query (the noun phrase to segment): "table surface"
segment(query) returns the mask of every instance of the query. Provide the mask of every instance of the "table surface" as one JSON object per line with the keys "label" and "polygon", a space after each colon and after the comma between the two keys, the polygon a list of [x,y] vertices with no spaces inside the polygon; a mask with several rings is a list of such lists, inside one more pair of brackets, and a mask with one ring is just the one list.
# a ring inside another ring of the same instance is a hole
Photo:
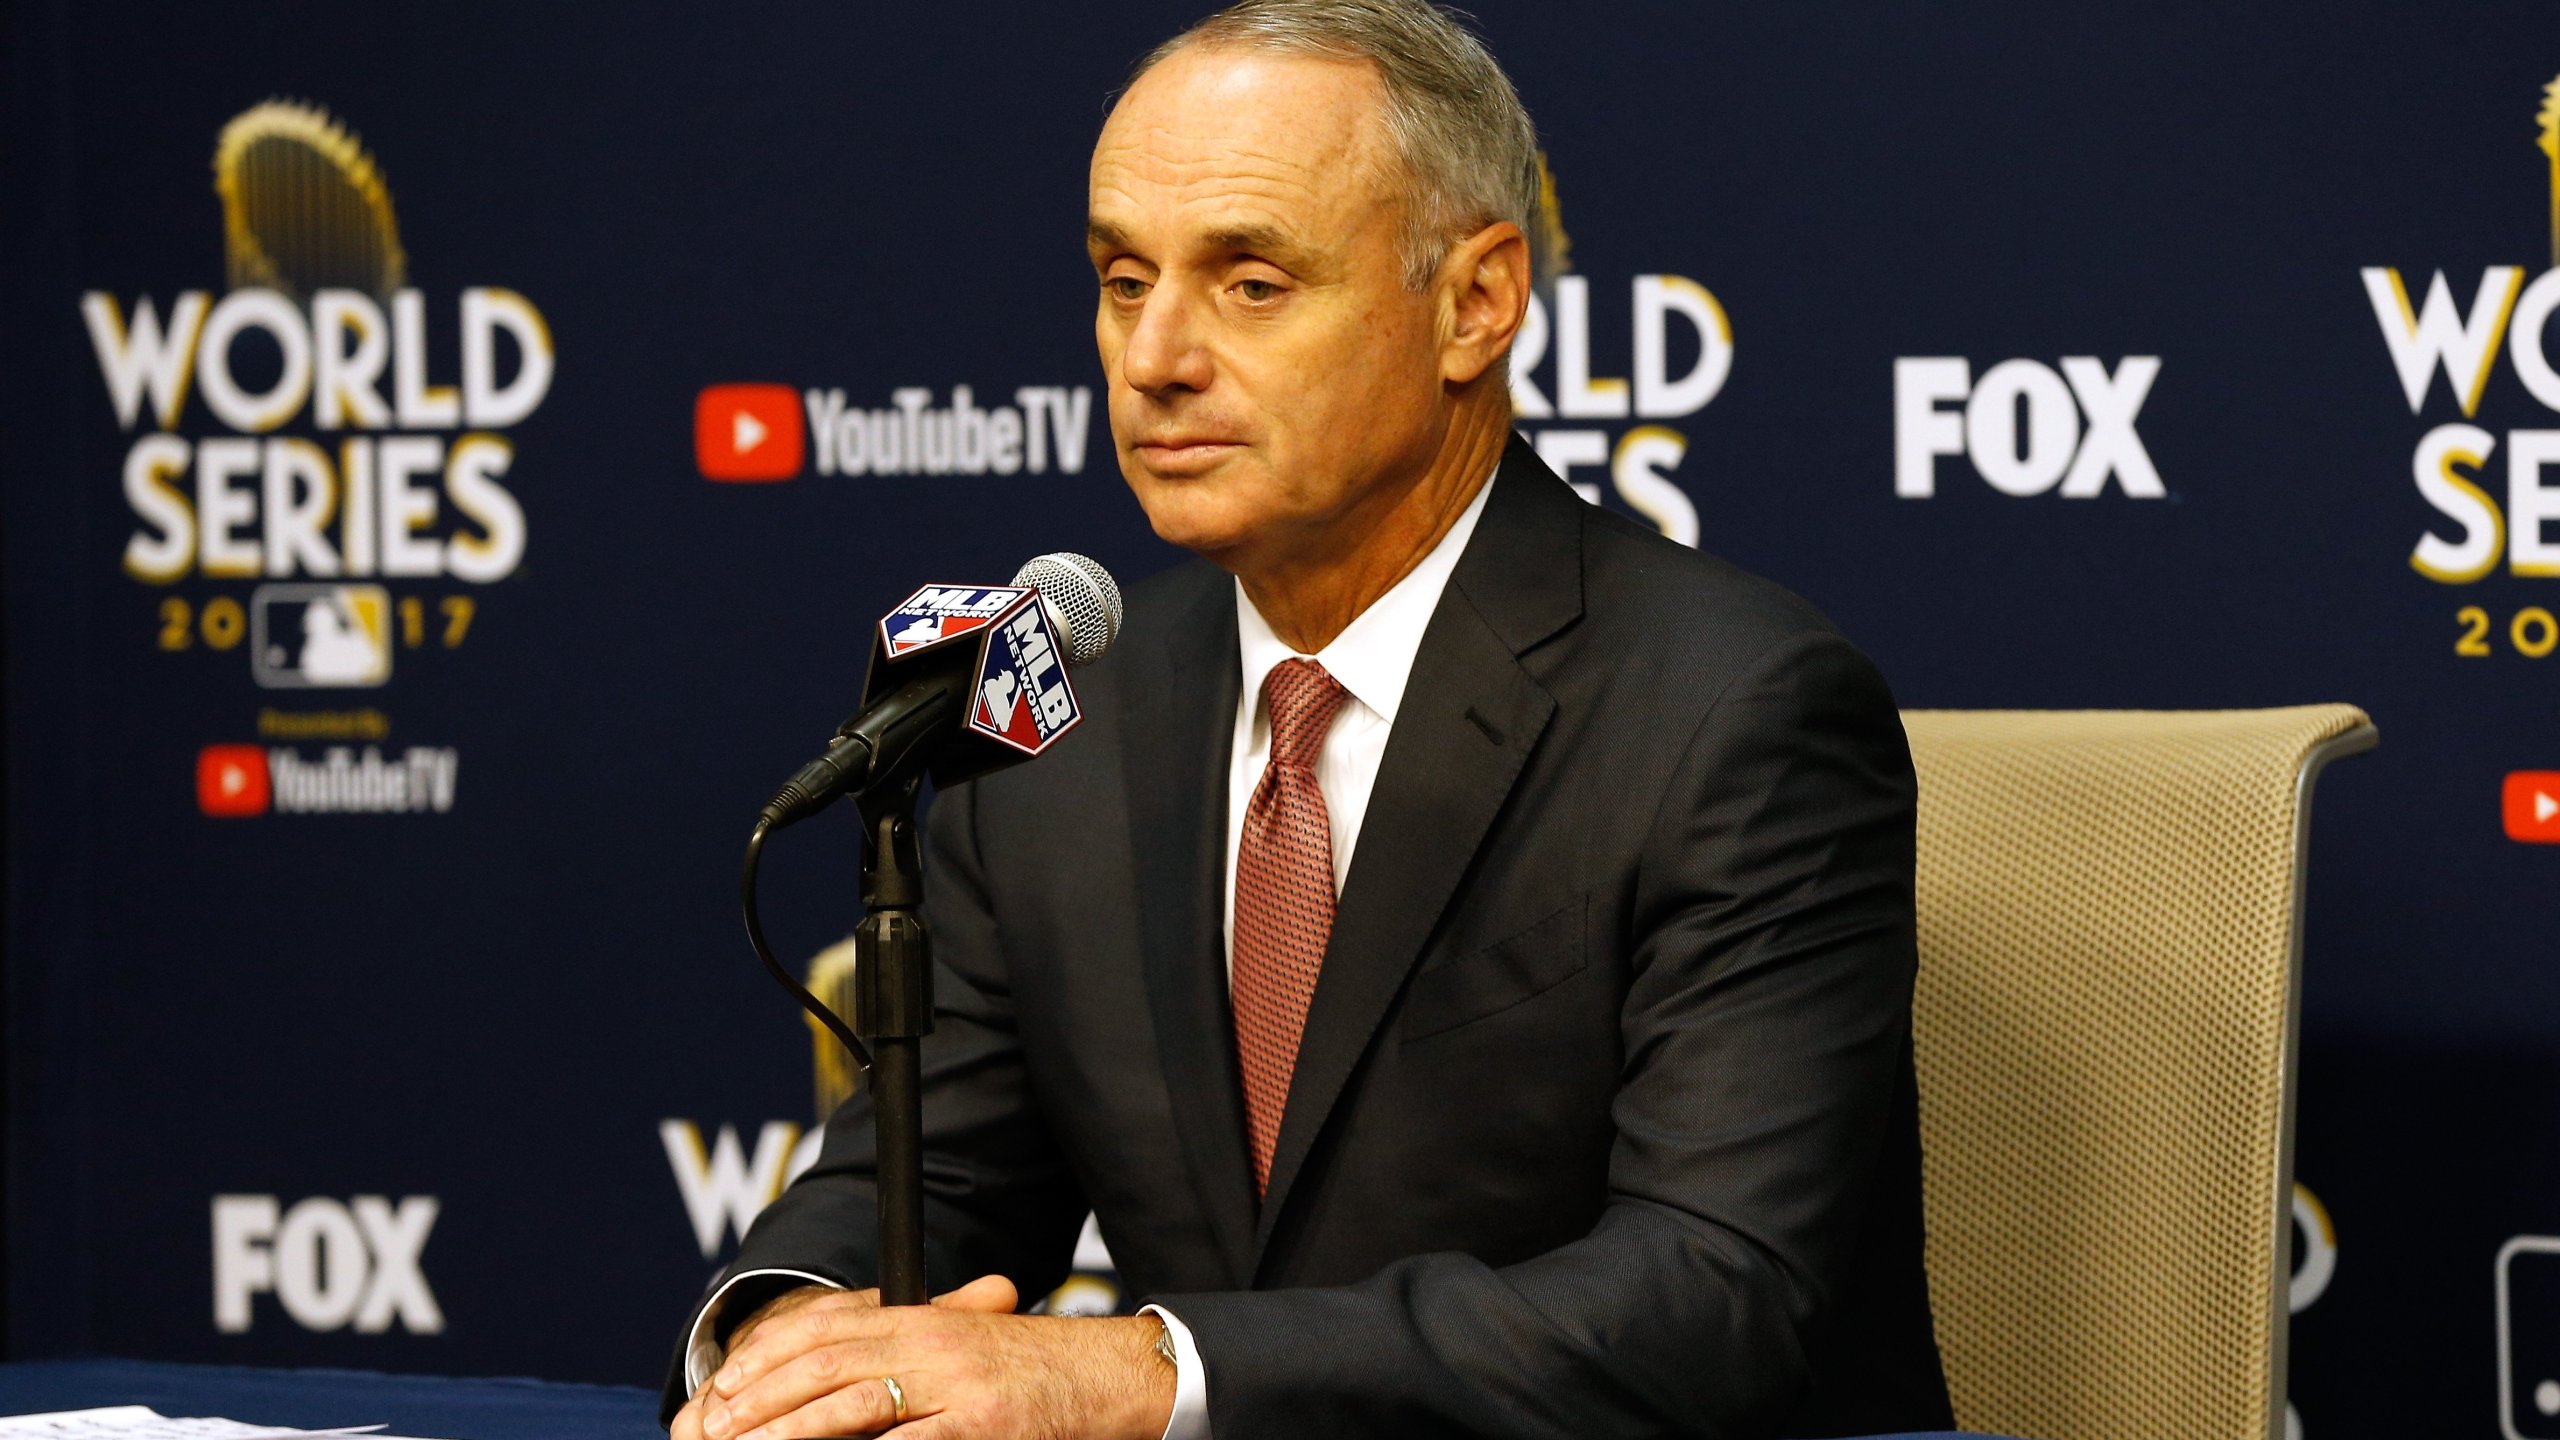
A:
{"label": "table surface", "polygon": [[[392,1434],[448,1440],[662,1440],[654,1390],[516,1379],[471,1379],[391,1375],[353,1370],[255,1368],[101,1359],[0,1363],[0,1416],[140,1403],[169,1416],[218,1416],[240,1421],[308,1428],[387,1423]],[[1879,1437],[1884,1440],[1986,1440],[1983,1436]]]}
{"label": "table surface", "polygon": [[110,1359],[0,1363],[0,1416],[140,1403],[168,1416],[216,1416],[248,1422],[309,1428],[387,1423],[391,1434],[450,1440],[663,1440],[654,1390],[514,1379],[454,1379],[326,1369],[281,1369],[177,1364]]}

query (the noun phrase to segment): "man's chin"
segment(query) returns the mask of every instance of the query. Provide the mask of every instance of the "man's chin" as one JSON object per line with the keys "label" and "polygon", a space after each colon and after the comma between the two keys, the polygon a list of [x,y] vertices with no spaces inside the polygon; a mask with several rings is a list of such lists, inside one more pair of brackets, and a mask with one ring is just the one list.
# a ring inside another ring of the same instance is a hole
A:
{"label": "man's chin", "polygon": [[1219,564],[1252,539],[1249,519],[1204,486],[1159,482],[1142,476],[1133,487],[1157,538]]}
{"label": "man's chin", "polygon": [[1208,517],[1149,510],[1151,526],[1159,539],[1232,570],[1230,558],[1240,553],[1248,540],[1246,528],[1235,523],[1220,523]]}

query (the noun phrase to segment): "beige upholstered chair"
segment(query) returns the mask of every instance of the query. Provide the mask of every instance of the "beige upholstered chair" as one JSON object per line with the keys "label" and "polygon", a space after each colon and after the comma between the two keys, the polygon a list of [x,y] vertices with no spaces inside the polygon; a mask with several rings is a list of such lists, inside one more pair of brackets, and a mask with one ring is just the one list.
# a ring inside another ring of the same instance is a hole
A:
{"label": "beige upholstered chair", "polygon": [[[2250,712],[1907,712],[1919,780],[1920,975],[1916,1015],[1933,1305],[1959,1420],[1969,1428],[2038,1440],[2258,1440],[2282,1434],[2299,904],[2311,784],[2327,760],[2371,747],[2377,734],[2360,710],[2340,705]],[[840,1044],[811,1022],[819,1117],[848,1096],[854,1079]],[[841,1013],[851,1013],[851,939],[815,958],[808,985]]]}
{"label": "beige upholstered chair", "polygon": [[1932,1300],[1958,1419],[1966,1428],[2045,1440],[2259,1440],[2284,1433],[2291,1154],[2304,850],[2313,781],[2326,761],[2373,746],[2377,732],[2357,708],[2333,705],[2243,712],[1906,712],[1920,782],[1918,902],[1921,959],[1915,1015]]}

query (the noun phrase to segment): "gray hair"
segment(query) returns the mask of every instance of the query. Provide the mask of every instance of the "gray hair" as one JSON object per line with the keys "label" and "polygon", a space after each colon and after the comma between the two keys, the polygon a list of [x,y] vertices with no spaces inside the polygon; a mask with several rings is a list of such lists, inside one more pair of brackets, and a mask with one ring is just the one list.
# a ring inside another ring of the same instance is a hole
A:
{"label": "gray hair", "polygon": [[1426,290],[1452,244],[1497,221],[1511,221],[1534,239],[1542,176],[1535,129],[1510,80],[1479,39],[1461,23],[1465,14],[1421,0],[1240,0],[1155,48],[1136,66],[1131,83],[1179,50],[1195,45],[1371,61],[1380,71],[1385,91],[1384,123],[1411,181],[1400,248],[1408,288]]}

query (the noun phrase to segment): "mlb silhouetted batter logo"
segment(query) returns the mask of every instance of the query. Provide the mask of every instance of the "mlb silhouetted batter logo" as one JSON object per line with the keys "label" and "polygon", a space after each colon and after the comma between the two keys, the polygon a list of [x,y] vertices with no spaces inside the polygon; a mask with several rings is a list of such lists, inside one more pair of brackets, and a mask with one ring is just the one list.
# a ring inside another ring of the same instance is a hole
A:
{"label": "mlb silhouetted batter logo", "polygon": [[893,660],[982,629],[1032,592],[1020,586],[964,586],[926,585],[882,618],[880,633],[887,657]]}
{"label": "mlb silhouetted batter logo", "polygon": [[344,688],[380,686],[389,679],[392,653],[389,597],[380,587],[369,585],[272,585],[259,587],[252,600],[253,672],[259,684],[271,688]]}

